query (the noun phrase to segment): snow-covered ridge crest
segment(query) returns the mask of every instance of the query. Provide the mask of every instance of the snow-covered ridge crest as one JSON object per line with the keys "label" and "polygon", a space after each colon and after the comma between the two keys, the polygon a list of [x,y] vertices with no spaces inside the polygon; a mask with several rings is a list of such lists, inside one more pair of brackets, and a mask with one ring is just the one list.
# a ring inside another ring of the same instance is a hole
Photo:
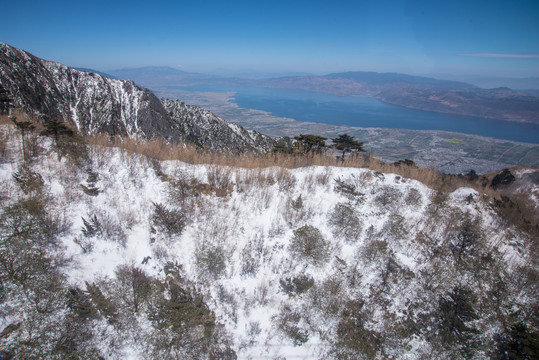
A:
{"label": "snow-covered ridge crest", "polygon": [[[533,331],[537,302],[536,239],[500,216],[491,197],[470,188],[460,188],[448,193],[433,191],[420,182],[393,174],[364,169],[315,166],[293,169],[275,167],[250,169],[169,161],[156,161],[115,148],[88,146],[88,159],[81,167],[58,155],[53,139],[30,134],[25,140],[39,142],[39,150],[25,162],[21,152],[22,135],[11,125],[0,125],[0,138],[6,146],[0,155],[0,264],[10,257],[23,261],[11,245],[21,232],[14,233],[7,220],[17,220],[31,199],[41,202],[54,230],[54,242],[69,261],[57,269],[65,278],[64,289],[52,292],[43,291],[45,272],[33,283],[43,299],[57,299],[46,314],[36,313],[34,303],[24,296],[23,287],[0,265],[0,315],[0,350],[17,355],[23,342],[33,355],[13,358],[66,358],[50,354],[64,349],[56,345],[67,334],[85,334],[71,340],[78,348],[109,359],[373,359],[489,359],[511,339],[514,324],[524,324],[524,333]],[[211,313],[215,328],[204,337],[195,326],[166,327],[171,285],[196,289]],[[135,308],[125,288],[125,270],[135,269],[156,284]],[[195,334],[195,341],[209,343],[198,352],[183,356],[187,347],[176,334]],[[537,171],[522,171],[519,175],[537,179]],[[64,294],[69,293],[83,306],[74,306]],[[47,334],[30,343],[28,334]],[[115,309],[116,313],[103,306],[103,298]],[[206,349],[221,350],[214,358]]]}
{"label": "snow-covered ridge crest", "polygon": [[133,81],[113,79],[94,73],[73,69],[59,63],[41,59],[21,50],[0,42],[0,85],[8,91],[15,106],[25,111],[33,113],[45,121],[56,118],[73,123],[82,134],[93,134],[104,132],[108,134],[148,139],[162,137],[169,141],[189,141],[213,150],[257,150],[265,151],[271,148],[271,138],[260,135],[254,136],[239,126],[230,124],[206,110],[171,100],[166,100],[167,110],[159,99],[150,91],[137,86]]}
{"label": "snow-covered ridge crest", "polygon": [[196,145],[205,148],[210,148],[221,151],[232,148],[241,151],[253,150],[265,152],[272,147],[272,140],[266,136],[254,131],[249,131],[236,124],[231,124],[207,110],[197,106],[188,105],[181,101],[177,100],[161,99],[163,106],[173,119],[178,119],[175,124],[181,133],[190,134]]}

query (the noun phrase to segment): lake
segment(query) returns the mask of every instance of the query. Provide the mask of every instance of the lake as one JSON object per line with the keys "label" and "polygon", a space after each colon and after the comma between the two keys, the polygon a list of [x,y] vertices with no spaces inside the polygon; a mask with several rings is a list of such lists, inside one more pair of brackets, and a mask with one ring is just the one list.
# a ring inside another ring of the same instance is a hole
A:
{"label": "lake", "polygon": [[241,107],[266,111],[278,117],[286,117],[301,121],[360,127],[393,128],[420,130],[443,130],[530,143],[539,143],[539,124],[533,124],[495,120],[410,109],[384,103],[374,98],[362,97],[341,97],[321,93],[298,90],[255,87],[211,85],[195,85],[197,86],[173,87],[181,90],[194,91],[230,92],[236,93],[234,101]]}

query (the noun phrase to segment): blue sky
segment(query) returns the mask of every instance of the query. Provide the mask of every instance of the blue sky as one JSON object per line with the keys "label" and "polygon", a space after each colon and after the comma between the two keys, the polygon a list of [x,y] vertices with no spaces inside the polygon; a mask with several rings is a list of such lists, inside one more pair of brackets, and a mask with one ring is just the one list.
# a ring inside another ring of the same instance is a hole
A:
{"label": "blue sky", "polygon": [[233,72],[310,72],[319,74],[356,70],[417,74],[480,75],[518,77],[539,76],[539,0],[442,1],[424,0],[330,1],[259,0],[243,1],[147,1],[70,1],[0,0],[2,19],[0,23],[0,41],[28,51],[40,57],[61,62],[67,65],[102,70],[153,65],[177,67],[187,71],[214,72],[222,70]]}

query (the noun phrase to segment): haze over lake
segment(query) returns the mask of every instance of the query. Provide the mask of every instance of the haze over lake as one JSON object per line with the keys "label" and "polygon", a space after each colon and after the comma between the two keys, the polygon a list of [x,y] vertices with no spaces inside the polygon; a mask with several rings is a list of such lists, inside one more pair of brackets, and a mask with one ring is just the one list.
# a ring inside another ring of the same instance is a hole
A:
{"label": "haze over lake", "polygon": [[296,120],[358,127],[395,128],[422,130],[443,130],[530,143],[539,143],[539,125],[527,123],[505,121],[431,112],[405,108],[384,103],[374,98],[364,97],[341,97],[321,93],[299,90],[253,87],[210,85],[173,87],[179,89],[193,91],[235,92],[234,102],[242,107],[266,111],[276,116],[292,118]]}

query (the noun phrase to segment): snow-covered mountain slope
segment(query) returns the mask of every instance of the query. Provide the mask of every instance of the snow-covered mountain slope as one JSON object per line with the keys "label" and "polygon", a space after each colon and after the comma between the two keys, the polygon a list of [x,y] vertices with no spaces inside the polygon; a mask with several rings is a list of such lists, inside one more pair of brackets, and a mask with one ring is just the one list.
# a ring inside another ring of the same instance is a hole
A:
{"label": "snow-covered mountain slope", "polygon": [[[437,192],[416,181],[363,169],[328,167],[245,169],[208,165],[191,165],[175,161],[160,162],[113,148],[89,147],[87,160],[80,162],[61,157],[48,137],[34,140],[41,148],[25,165],[20,154],[20,135],[11,127],[2,127],[4,145],[0,160],[1,203],[0,246],[0,347],[5,354],[21,358],[61,358],[66,352],[75,358],[146,359],[428,359],[501,358],[521,345],[537,352],[537,276],[536,239],[498,216],[494,202],[488,196],[464,187],[448,194]],[[30,237],[23,228],[34,229]]]}
{"label": "snow-covered mountain slope", "polygon": [[238,125],[230,124],[208,111],[182,103],[168,100],[165,108],[162,103],[151,91],[139,87],[131,81],[111,79],[98,74],[76,70],[55,62],[44,60],[0,42],[0,84],[9,94],[15,106],[27,112],[33,113],[46,121],[55,118],[74,123],[79,131],[85,134],[93,134],[103,132],[116,135],[145,138],[162,137],[172,142],[189,141],[210,149],[242,151],[250,150],[267,151],[272,147],[273,141],[268,137],[261,134],[251,134]]}
{"label": "snow-covered mountain slope", "polygon": [[208,149],[214,149],[223,151],[230,150],[242,151],[251,150],[265,152],[269,150],[273,145],[273,141],[266,136],[252,130],[248,130],[236,124],[231,124],[207,110],[196,106],[188,105],[181,101],[176,100],[162,99],[162,104],[166,110],[173,119],[183,119],[176,122],[178,131],[183,134],[189,134],[184,138],[188,141],[195,144],[200,147]]}

